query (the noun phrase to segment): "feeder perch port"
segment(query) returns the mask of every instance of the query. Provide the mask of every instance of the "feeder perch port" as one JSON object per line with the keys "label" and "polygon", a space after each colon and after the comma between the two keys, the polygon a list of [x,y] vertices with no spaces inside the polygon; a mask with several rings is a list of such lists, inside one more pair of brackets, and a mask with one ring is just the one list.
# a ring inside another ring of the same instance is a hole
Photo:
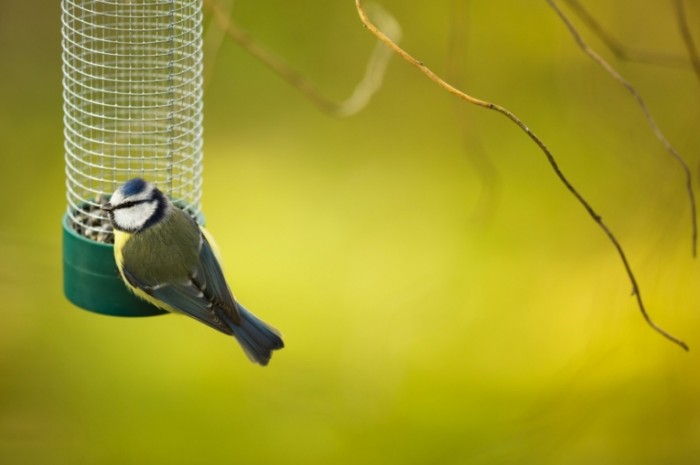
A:
{"label": "feeder perch port", "polygon": [[65,297],[80,308],[108,315],[129,316],[148,316],[166,313],[131,293],[119,276],[114,258],[111,226],[99,208],[119,186],[131,178],[140,177],[156,184],[176,205],[192,214],[201,224],[202,156],[202,0],[61,0],[64,120],[67,211],[62,220],[64,287]]}

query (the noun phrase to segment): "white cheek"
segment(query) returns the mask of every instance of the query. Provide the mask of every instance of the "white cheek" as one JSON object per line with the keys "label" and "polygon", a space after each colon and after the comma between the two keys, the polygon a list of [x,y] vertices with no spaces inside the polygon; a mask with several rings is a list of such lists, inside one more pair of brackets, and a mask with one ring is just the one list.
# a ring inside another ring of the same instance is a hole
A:
{"label": "white cheek", "polygon": [[132,195],[125,197],[120,189],[119,189],[113,193],[110,199],[110,203],[114,205],[118,205],[126,201],[138,201],[145,200],[151,197],[155,187],[149,184],[144,190],[144,191],[136,195]]}
{"label": "white cheek", "polygon": [[123,202],[123,197],[120,191],[118,189],[117,191],[113,193],[111,197],[109,202],[113,205],[117,205]]}
{"label": "white cheek", "polygon": [[137,230],[141,228],[155,212],[157,207],[157,201],[145,203],[136,205],[129,208],[118,209],[113,212],[114,222],[117,228],[125,230]]}

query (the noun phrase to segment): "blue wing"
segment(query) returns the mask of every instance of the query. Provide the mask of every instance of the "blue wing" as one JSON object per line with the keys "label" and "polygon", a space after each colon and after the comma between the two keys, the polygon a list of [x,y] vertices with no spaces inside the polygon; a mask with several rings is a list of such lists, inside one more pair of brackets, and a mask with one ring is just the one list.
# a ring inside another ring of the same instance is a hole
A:
{"label": "blue wing", "polygon": [[197,263],[195,267],[175,282],[156,282],[135,276],[125,261],[122,272],[126,280],[133,286],[140,289],[161,303],[196,319],[226,334],[233,335],[243,347],[245,353],[254,362],[267,366],[273,351],[283,348],[284,344],[278,332],[238,304],[235,300],[226,282],[220,265],[205,234],[199,230],[199,250]]}
{"label": "blue wing", "polygon": [[146,283],[140,280],[125,266],[122,271],[124,276],[131,285],[140,289],[159,301],[212,327],[227,334],[232,334],[231,324],[240,324],[241,320],[239,309],[225,280],[222,270],[206,237],[200,233],[201,240],[198,265],[190,272],[189,277],[181,282],[171,283]]}

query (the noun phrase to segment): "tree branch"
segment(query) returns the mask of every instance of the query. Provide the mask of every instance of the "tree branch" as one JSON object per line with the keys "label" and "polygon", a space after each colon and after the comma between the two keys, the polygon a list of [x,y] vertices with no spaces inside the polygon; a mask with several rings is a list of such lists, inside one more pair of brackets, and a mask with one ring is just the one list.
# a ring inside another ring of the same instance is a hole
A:
{"label": "tree branch", "polygon": [[516,125],[541,149],[554,172],[567,189],[577,200],[606,235],[615,248],[623,264],[629,279],[640,310],[644,318],[650,327],[669,340],[686,350],[689,349],[686,343],[667,332],[652,321],[645,308],[637,281],[622,247],[616,237],[604,222],[601,217],[574,187],[560,169],[553,155],[540,138],[520,119],[504,107],[476,98],[461,91],[443,80],[434,73],[423,63],[412,56],[402,49],[376,27],[368,17],[362,5],[361,0],[355,0],[356,9],[364,26],[374,35],[407,62],[416,67],[432,81],[455,96],[471,104],[500,113]]}
{"label": "tree branch", "polygon": [[692,177],[690,169],[683,157],[678,153],[665,136],[656,123],[649,110],[645,102],[633,86],[608,63],[604,59],[588,46],[569,19],[553,0],[546,0],[549,5],[558,15],[564,23],[581,49],[629,92],[636,101],[656,138],[659,140],[666,150],[676,161],[680,166],[684,173],[685,177],[685,186],[689,200],[690,211],[691,215],[691,245],[693,258],[697,256],[697,221],[696,202],[692,185]]}
{"label": "tree branch", "polygon": [[[471,109],[455,98],[454,102],[456,120],[462,137],[465,157],[471,165],[481,184],[481,190],[473,213],[475,218],[481,221],[489,220],[497,209],[499,199],[500,183],[499,173],[488,152],[484,150],[474,126],[469,116]],[[464,83],[465,70],[464,65],[467,50],[469,19],[469,6],[470,0],[450,0],[450,27],[446,73],[448,79],[461,87]]]}
{"label": "tree branch", "polygon": [[[203,86],[205,90],[208,89],[210,83],[214,75],[216,64],[221,46],[226,35],[225,30],[219,27],[208,27],[205,35],[203,39],[203,54],[206,60],[203,72]],[[221,0],[221,3],[217,3],[216,7],[219,11],[219,15],[223,15],[225,17],[229,17],[231,13],[234,4],[233,0]],[[217,17],[215,16],[209,20],[211,24],[217,24]],[[207,6],[207,0],[204,0],[204,5]]]}
{"label": "tree branch", "polygon": [[596,19],[576,0],[564,0],[576,16],[585,24],[588,29],[602,41],[619,60],[644,64],[672,67],[687,67],[687,61],[681,56],[658,53],[654,53],[640,50],[627,50],[620,42],[604,29]]}
{"label": "tree branch", "polygon": [[[363,78],[359,81],[349,98],[342,102],[338,103],[325,96],[307,79],[283,60],[258,42],[252,37],[236,25],[222,9],[216,0],[203,0],[205,5],[212,13],[217,24],[225,33],[228,37],[246,50],[303,94],[308,100],[325,113],[339,117],[347,117],[356,114],[368,104],[371,98],[380,87],[392,52],[379,41],[369,58]],[[380,19],[382,25],[393,39],[399,41],[401,34],[401,30],[397,21],[390,14],[375,5],[375,12]]]}
{"label": "tree branch", "polygon": [[678,25],[692,65],[695,73],[700,82],[700,57],[698,56],[698,52],[696,48],[687,21],[683,1],[681,0],[675,0],[674,3],[676,9]]}

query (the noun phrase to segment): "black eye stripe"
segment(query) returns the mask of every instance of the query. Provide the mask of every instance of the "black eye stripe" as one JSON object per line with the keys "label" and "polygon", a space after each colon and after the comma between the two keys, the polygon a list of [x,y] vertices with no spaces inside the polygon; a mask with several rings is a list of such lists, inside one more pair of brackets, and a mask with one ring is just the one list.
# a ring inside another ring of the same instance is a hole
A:
{"label": "black eye stripe", "polygon": [[132,201],[124,202],[124,203],[117,205],[113,207],[113,210],[128,208],[145,203],[153,201],[152,199],[142,199],[144,200]]}

